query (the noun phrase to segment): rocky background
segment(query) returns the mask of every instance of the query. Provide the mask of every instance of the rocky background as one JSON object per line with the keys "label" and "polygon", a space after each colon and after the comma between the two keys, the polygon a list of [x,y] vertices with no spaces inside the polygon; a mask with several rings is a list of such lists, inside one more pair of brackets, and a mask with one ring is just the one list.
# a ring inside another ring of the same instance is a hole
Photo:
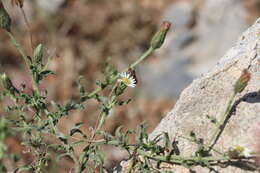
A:
{"label": "rocky background", "polygon": [[[219,122],[224,111],[233,92],[235,83],[245,68],[250,72],[251,78],[246,88],[235,97],[235,101],[230,115],[227,119],[223,131],[214,148],[218,151],[222,152],[226,152],[231,148],[239,145],[247,148],[256,153],[260,151],[259,131],[260,119],[259,115],[260,109],[260,17],[256,23],[244,32],[237,43],[230,49],[225,54],[212,69],[195,80],[183,91],[175,106],[169,114],[163,119],[150,136],[151,139],[164,132],[168,132],[171,139],[177,140],[179,149],[182,156],[189,156],[197,151],[197,145],[190,142],[187,138],[191,132],[195,133],[198,138],[202,139],[205,144],[209,142],[216,129],[216,124],[212,123],[210,117],[214,118]],[[223,173],[241,173],[246,172],[250,169],[243,168],[242,163],[239,168],[229,166],[229,167],[214,166],[213,170]],[[194,167],[193,171],[201,173],[205,173],[210,172],[208,168]],[[180,168],[173,166],[172,169],[177,172],[189,173],[191,169]]]}
{"label": "rocky background", "polygon": [[[137,58],[149,45],[149,40],[163,19],[173,22],[173,27],[167,38],[165,45],[137,69],[138,85],[134,90],[129,90],[126,97],[133,97],[133,102],[123,108],[115,109],[105,127],[112,133],[115,128],[122,125],[126,128],[135,128],[141,121],[148,121],[150,133],[160,121],[173,106],[181,91],[197,77],[211,69],[219,59],[236,41],[244,30],[250,26],[260,14],[260,0],[254,0],[132,0],[128,1],[116,0],[37,0],[33,1],[25,0],[24,8],[30,23],[34,44],[42,43],[45,45],[46,57],[53,56],[54,58],[51,64],[51,68],[57,75],[50,77],[41,86],[49,89],[50,100],[55,100],[62,103],[68,99],[77,97],[75,82],[79,75],[84,76],[84,81],[88,91],[95,87],[95,80],[102,78],[102,67],[105,61],[110,57],[110,61],[121,70]],[[30,82],[22,60],[10,42],[5,32],[0,31],[0,70],[8,73],[18,86],[24,81],[28,86],[28,92],[30,89]],[[30,36],[19,9],[10,5],[9,0],[4,3],[13,20],[13,32],[28,53],[31,51]],[[97,104],[93,101],[85,113],[74,112],[60,122],[60,128],[64,133],[76,122],[82,121],[88,126],[94,126],[97,115]],[[11,152],[15,152],[22,157],[22,162],[26,163],[31,161],[30,154],[23,154],[23,148],[20,143],[19,137],[10,137],[6,141]],[[109,148],[108,153],[107,168],[112,167],[124,158],[124,154],[116,150]],[[65,161],[58,172],[68,172],[70,168],[70,161]],[[2,109],[0,109],[0,116],[4,116]],[[9,165],[10,169],[16,165]]]}

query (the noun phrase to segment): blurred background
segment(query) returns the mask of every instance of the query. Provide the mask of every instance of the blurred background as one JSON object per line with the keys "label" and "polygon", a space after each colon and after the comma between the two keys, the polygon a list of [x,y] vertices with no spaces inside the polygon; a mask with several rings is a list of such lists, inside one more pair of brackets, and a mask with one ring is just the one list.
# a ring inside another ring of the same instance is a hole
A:
{"label": "blurred background", "polygon": [[[33,36],[33,45],[43,43],[45,47],[45,59],[49,56],[54,57],[49,67],[57,74],[47,78],[42,84],[41,88],[47,88],[49,92],[49,100],[54,100],[60,103],[78,97],[76,81],[81,74],[84,78],[83,82],[88,92],[96,86],[95,81],[102,78],[102,68],[107,60],[119,69],[125,68],[145,51],[149,46],[150,39],[156,31],[163,20],[169,20],[173,24],[163,47],[137,68],[138,86],[133,89],[128,89],[124,97],[134,99],[129,105],[114,109],[105,127],[111,134],[118,126],[123,125],[125,129],[131,128],[135,129],[141,122],[145,121],[149,124],[148,131],[151,132],[164,116],[172,109],[182,90],[194,79],[214,66],[218,60],[236,41],[244,30],[250,26],[260,15],[260,0],[124,0],[24,0],[24,10],[29,21],[30,29]],[[10,41],[8,35],[0,29],[0,69],[8,74],[18,87],[25,82],[27,86],[27,90],[30,91],[31,82],[23,61]],[[84,122],[85,132],[90,132],[87,127],[94,126],[98,114],[96,101],[88,101],[87,110],[82,112],[76,111],[65,117],[58,123],[62,132],[67,132],[77,122]],[[27,54],[31,55],[30,35],[19,8],[10,4],[9,0],[3,0],[4,4],[13,21],[12,30],[17,39],[21,42]],[[5,139],[9,151],[17,154],[21,159],[20,164],[30,163],[32,159],[29,153],[25,154],[19,138],[10,136]],[[113,148],[106,148],[108,158],[106,162],[107,169],[113,167],[124,157],[124,153]],[[72,161],[64,160],[61,165],[50,168],[50,172],[69,172]],[[5,160],[10,169],[15,168],[14,164]],[[4,104],[0,110],[0,116],[4,115]]]}

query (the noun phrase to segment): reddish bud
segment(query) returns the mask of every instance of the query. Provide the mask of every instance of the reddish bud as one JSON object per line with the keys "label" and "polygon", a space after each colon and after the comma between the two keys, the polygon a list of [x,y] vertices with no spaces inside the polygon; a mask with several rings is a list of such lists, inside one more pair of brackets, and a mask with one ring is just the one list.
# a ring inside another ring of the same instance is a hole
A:
{"label": "reddish bud", "polygon": [[251,77],[249,72],[247,71],[249,70],[244,69],[241,75],[237,81],[236,82],[234,86],[234,92],[237,93],[241,93],[245,88],[248,84],[249,81]]}
{"label": "reddish bud", "polygon": [[167,21],[164,21],[161,25],[159,30],[153,37],[151,41],[151,46],[153,49],[157,49],[161,47],[164,42],[166,36],[169,29],[170,29],[171,25],[171,23]]}
{"label": "reddish bud", "polygon": [[167,21],[163,21],[163,23],[161,25],[160,29],[164,30],[164,31],[168,32],[169,28],[170,30],[171,24],[171,23]]}

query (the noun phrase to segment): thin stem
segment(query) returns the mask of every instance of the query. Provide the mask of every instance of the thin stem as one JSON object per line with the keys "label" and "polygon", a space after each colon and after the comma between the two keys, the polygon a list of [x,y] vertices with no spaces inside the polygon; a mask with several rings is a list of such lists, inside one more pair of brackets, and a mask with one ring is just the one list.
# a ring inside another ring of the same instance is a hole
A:
{"label": "thin stem", "polygon": [[184,161],[190,161],[195,163],[193,164],[204,162],[213,162],[224,161],[228,161],[231,160],[227,157],[200,157],[194,156],[188,157],[184,157],[176,155],[172,155],[169,160],[167,157],[158,155],[157,156],[153,155],[146,151],[139,149],[136,151],[141,155],[145,156],[153,160],[161,161],[163,162],[170,163],[183,164]]}
{"label": "thin stem", "polygon": [[33,77],[33,75],[30,69],[30,65],[31,63],[29,59],[25,53],[21,45],[15,38],[11,32],[7,32],[11,40],[11,41],[14,45],[23,58],[31,74],[31,76],[33,84],[33,89],[38,93],[39,93],[39,89],[37,84]]}
{"label": "thin stem", "polygon": [[22,14],[26,25],[30,36],[30,42],[32,51],[33,53],[33,38],[30,25],[24,10],[22,9],[24,8],[20,8]]}
{"label": "thin stem", "polygon": [[[142,56],[133,63],[130,65],[130,68],[134,68],[145,59],[151,54],[154,50],[151,46]],[[123,71],[127,71],[129,68],[128,68]]]}
{"label": "thin stem", "polygon": [[75,173],[80,173],[81,172],[80,169],[80,164],[75,154],[76,153],[71,153],[71,156],[74,162],[75,165],[76,163],[75,169]]}
{"label": "thin stem", "polygon": [[30,62],[27,57],[23,49],[20,44],[20,42],[19,44],[17,40],[16,40],[11,32],[7,32],[12,42],[18,51],[22,56],[24,60],[25,61],[27,66],[29,67],[30,66]]}
{"label": "thin stem", "polygon": [[[106,117],[106,113],[103,111],[102,111],[97,120],[95,124],[95,125],[92,136],[91,135],[91,139],[92,141],[95,137],[97,131],[100,130],[100,129],[103,125]],[[116,88],[118,84],[116,83],[112,88],[112,89],[108,97],[108,101],[109,107],[111,107],[115,104],[113,103],[115,98],[111,96],[113,95],[113,93]]]}
{"label": "thin stem", "polygon": [[223,125],[224,125],[227,118],[230,113],[230,111],[231,111],[235,96],[236,96],[236,93],[234,92],[233,91],[232,95],[229,100],[225,111],[222,115],[220,120],[214,133],[211,137],[208,144],[209,148],[208,152],[209,150],[210,152],[216,143],[220,133],[221,133],[223,129]]}

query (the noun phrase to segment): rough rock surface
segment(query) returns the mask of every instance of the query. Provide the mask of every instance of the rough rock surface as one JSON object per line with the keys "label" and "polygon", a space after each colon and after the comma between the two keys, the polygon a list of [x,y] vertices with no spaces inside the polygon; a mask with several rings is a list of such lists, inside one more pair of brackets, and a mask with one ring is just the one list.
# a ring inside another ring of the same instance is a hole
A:
{"label": "rough rock surface", "polygon": [[[217,128],[213,125],[207,117],[209,115],[219,119],[223,112],[232,93],[234,83],[239,77],[243,69],[248,68],[251,75],[251,79],[248,85],[243,92],[236,96],[236,103],[235,110],[229,120],[220,138],[215,146],[215,148],[221,151],[226,151],[230,147],[237,145],[243,145],[255,151],[260,151],[260,142],[257,137],[260,133],[259,127],[260,125],[260,17],[254,25],[245,31],[237,42],[219,61],[211,70],[192,82],[192,84],[183,91],[178,101],[173,109],[160,123],[150,136],[152,138],[163,132],[168,132],[171,138],[177,137],[179,144],[181,155],[188,156],[195,152],[196,146],[192,144],[188,141],[182,138],[178,138],[180,136],[188,137],[191,131],[194,131],[198,137],[203,138],[206,143]],[[224,168],[216,167],[215,169],[222,173],[241,173],[246,171],[239,168],[230,167]],[[184,173],[189,172],[189,169],[173,167],[173,172]],[[211,171],[205,168],[197,167],[193,170],[199,173],[207,173]]]}
{"label": "rough rock surface", "polygon": [[172,22],[173,26],[168,35],[165,43],[160,50],[157,51],[157,58],[151,63],[144,63],[140,69],[140,78],[142,82],[143,92],[150,96],[159,97],[166,97],[177,98],[182,90],[195,78],[212,68],[219,58],[221,56],[230,48],[237,39],[250,25],[246,20],[247,12],[241,1],[233,0],[203,0],[203,3],[197,4],[197,0],[190,1],[178,1],[172,4],[166,9],[162,19]]}

